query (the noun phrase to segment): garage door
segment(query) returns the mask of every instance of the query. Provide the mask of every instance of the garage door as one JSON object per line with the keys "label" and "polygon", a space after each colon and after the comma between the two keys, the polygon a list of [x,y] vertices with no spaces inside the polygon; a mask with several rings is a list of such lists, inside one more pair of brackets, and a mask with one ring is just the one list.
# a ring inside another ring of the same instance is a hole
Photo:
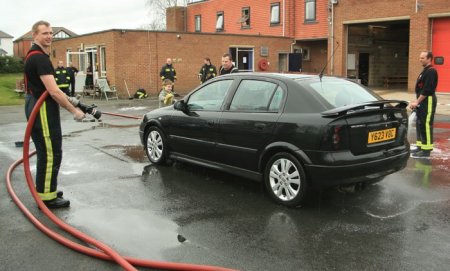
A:
{"label": "garage door", "polygon": [[448,45],[450,34],[450,18],[440,18],[434,19],[433,26],[432,44],[433,46],[432,51],[435,57],[435,61],[434,66],[438,72],[439,80],[437,91],[442,92],[450,93],[450,46]]}

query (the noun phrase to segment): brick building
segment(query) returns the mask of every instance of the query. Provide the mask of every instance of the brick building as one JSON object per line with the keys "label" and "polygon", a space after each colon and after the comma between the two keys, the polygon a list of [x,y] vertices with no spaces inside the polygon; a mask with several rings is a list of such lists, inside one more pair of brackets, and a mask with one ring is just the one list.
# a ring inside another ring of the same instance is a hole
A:
{"label": "brick building", "polygon": [[[292,38],[291,51],[302,53],[302,72],[319,73],[326,63],[327,57],[328,23],[328,0],[286,0],[282,1],[270,0],[210,0],[189,3],[186,10],[186,28],[188,32],[206,33],[266,35]],[[288,70],[288,54],[280,54],[278,71]]]}
{"label": "brick building", "polygon": [[[88,63],[95,63],[98,77],[107,77],[111,83],[117,86],[120,97],[126,97],[125,79],[131,93],[141,87],[154,94],[160,89],[159,70],[168,56],[172,58],[178,74],[177,92],[186,93],[198,84],[197,73],[205,56],[209,56],[215,66],[220,66],[220,56],[226,52],[231,52],[239,69],[243,71],[258,71],[283,72],[288,70],[290,57],[302,52],[302,72],[319,73],[329,60],[325,73],[358,79],[364,84],[373,87],[408,87],[409,91],[413,91],[416,78],[422,69],[418,61],[419,52],[431,49],[437,57],[435,64],[440,76],[438,92],[450,92],[450,62],[445,60],[450,54],[448,43],[450,35],[450,11],[449,0],[290,0],[206,0],[192,2],[186,7],[174,7],[167,10],[167,32],[136,30],[109,30],[56,41],[53,46],[52,60],[65,59],[68,51],[74,54],[66,61],[72,61],[84,71]],[[262,61],[269,63],[268,68],[261,69]]]}
{"label": "brick building", "polygon": [[289,52],[292,40],[288,38],[253,35],[225,35],[201,33],[177,32],[169,31],[165,32],[157,31],[114,29],[79,36],[62,40],[58,40],[53,43],[51,57],[53,64],[57,64],[57,60],[70,61],[82,71],[77,78],[77,90],[82,89],[84,80],[83,73],[87,67],[88,63],[93,63],[96,71],[96,78],[107,78],[111,85],[115,85],[118,90],[119,97],[128,98],[127,85],[131,95],[139,88],[143,88],[153,96],[161,89],[161,80],[159,74],[160,68],[165,64],[166,58],[171,57],[177,73],[176,91],[181,94],[187,93],[199,84],[197,75],[203,63],[203,58],[209,56],[213,64],[219,68],[222,54],[233,48],[247,53],[249,57],[246,62],[251,62],[250,54],[255,62],[264,59],[270,64],[267,71],[277,72],[278,63],[278,54]]}
{"label": "brick building", "polygon": [[422,68],[418,60],[420,52],[426,50],[431,50],[436,57],[434,65],[439,74],[438,92],[450,92],[450,0],[381,0],[377,1],[369,0],[336,0],[332,8],[333,33],[330,30],[330,42],[329,47],[331,52],[332,43],[335,48],[339,44],[331,64],[334,74],[351,77],[359,78],[370,86],[399,87],[407,86],[409,91],[414,91],[415,81]]}
{"label": "brick building", "polygon": [[[32,33],[31,29],[30,31],[13,41],[13,46],[14,56],[17,57],[24,58],[31,47],[33,40]],[[54,40],[64,39],[66,38],[73,37],[77,36],[77,34],[63,27],[52,27]]]}

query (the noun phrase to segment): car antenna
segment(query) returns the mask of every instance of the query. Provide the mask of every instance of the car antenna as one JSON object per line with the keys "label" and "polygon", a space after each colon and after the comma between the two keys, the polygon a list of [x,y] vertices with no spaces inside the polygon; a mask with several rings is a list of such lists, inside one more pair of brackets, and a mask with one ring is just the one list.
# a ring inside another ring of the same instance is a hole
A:
{"label": "car antenna", "polygon": [[320,81],[322,80],[323,75],[324,71],[326,68],[328,64],[331,60],[331,59],[334,55],[336,51],[336,50],[339,46],[339,42],[337,41],[336,40],[336,45],[333,50],[333,53],[330,57],[325,65],[321,71],[319,75]]}

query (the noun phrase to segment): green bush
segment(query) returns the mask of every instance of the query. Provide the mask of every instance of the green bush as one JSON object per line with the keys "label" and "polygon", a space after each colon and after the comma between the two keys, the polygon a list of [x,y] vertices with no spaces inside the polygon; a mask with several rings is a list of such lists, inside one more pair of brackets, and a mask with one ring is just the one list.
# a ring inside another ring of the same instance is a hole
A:
{"label": "green bush", "polygon": [[24,66],[23,60],[20,58],[18,58],[10,56],[0,56],[0,73],[19,73],[23,72]]}

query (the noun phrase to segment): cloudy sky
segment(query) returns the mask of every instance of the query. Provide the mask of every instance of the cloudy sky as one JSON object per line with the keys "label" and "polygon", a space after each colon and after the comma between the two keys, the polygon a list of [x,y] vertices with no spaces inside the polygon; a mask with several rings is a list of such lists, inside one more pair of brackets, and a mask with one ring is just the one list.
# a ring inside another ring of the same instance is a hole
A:
{"label": "cloudy sky", "polygon": [[116,28],[122,29],[134,29],[150,23],[151,19],[149,13],[149,9],[146,5],[146,0],[130,0],[122,1],[100,0],[74,0],[70,1],[64,0],[48,0],[42,1],[20,0],[7,0],[2,2],[0,10],[0,29],[16,39],[29,31],[34,23],[39,20],[46,20],[53,26],[64,27],[78,34],[83,34]]}

